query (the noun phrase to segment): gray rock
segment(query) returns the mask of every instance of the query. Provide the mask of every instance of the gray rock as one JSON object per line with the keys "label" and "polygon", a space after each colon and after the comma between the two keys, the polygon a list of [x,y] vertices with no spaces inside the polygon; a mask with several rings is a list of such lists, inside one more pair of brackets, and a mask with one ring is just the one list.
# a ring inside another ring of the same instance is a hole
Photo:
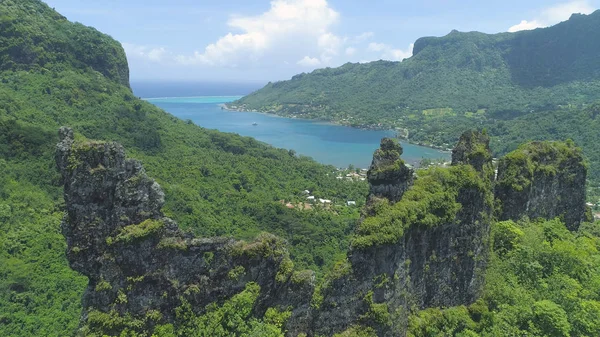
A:
{"label": "gray rock", "polygon": [[[255,315],[262,316],[269,306],[286,310],[293,307],[292,317],[287,321],[291,329],[307,330],[307,315],[315,276],[305,277],[301,283],[291,281],[291,273],[278,276],[282,264],[289,259],[284,241],[272,235],[262,235],[255,242],[246,243],[224,238],[201,239],[182,232],[175,222],[163,215],[164,194],[158,184],[147,176],[139,161],[126,159],[122,146],[115,143],[93,142],[74,142],[72,129],[60,128],[61,141],[57,146],[56,161],[62,175],[67,213],[61,227],[67,242],[67,256],[71,267],[89,278],[89,284],[83,296],[82,324],[86,326],[88,314],[92,309],[107,313],[114,309],[121,316],[129,315],[133,318],[144,318],[149,309],[162,313],[160,321],[146,323],[150,325],[174,321],[175,307],[181,305],[181,298],[187,300],[199,315],[209,303],[221,302],[242,291],[248,282],[256,282],[262,289],[254,310]],[[238,278],[229,277],[229,272],[240,265],[244,271]],[[118,334],[120,331],[103,331],[107,334]],[[143,328],[152,330],[152,325]]]}
{"label": "gray rock", "polygon": [[[83,300],[82,324],[86,326],[89,311],[96,310],[143,318],[148,310],[157,310],[163,318],[142,328],[151,331],[154,324],[174,321],[175,308],[185,299],[199,315],[209,303],[219,303],[242,291],[248,282],[256,282],[262,289],[252,314],[261,317],[270,306],[293,312],[285,327],[289,337],[301,334],[330,336],[358,324],[374,327],[379,336],[402,336],[406,334],[408,314],[415,309],[467,305],[477,300],[482,289],[489,251],[490,226],[493,209],[500,208],[500,219],[519,219],[524,216],[550,218],[561,216],[571,229],[576,229],[584,215],[586,169],[579,150],[570,144],[556,143],[533,143],[500,160],[494,205],[493,170],[488,136],[478,132],[465,132],[453,152],[452,161],[454,168],[437,170],[470,170],[475,183],[460,186],[454,201],[462,206],[452,217],[430,228],[408,223],[396,241],[364,247],[354,247],[347,253],[347,260],[314,294],[314,272],[306,271],[293,282],[291,272],[281,273],[289,258],[284,240],[265,233],[250,244],[225,238],[196,238],[180,230],[175,222],[161,212],[165,197],[159,185],[147,176],[139,161],[126,159],[123,148],[115,143],[74,141],[72,129],[60,128],[61,142],[57,145],[56,162],[61,171],[67,212],[61,229],[67,241],[67,256],[71,267],[90,278]],[[368,173],[370,192],[366,208],[360,221],[377,216],[377,203],[393,205],[401,201],[418,179],[401,159],[402,148],[395,140],[383,139]],[[241,265],[244,271],[239,277],[230,278],[230,272]],[[110,335],[120,331],[103,331]],[[118,300],[125,295],[128,301]]]}
{"label": "gray rock", "polygon": [[[446,307],[470,304],[478,298],[482,289],[488,254],[490,226],[493,208],[491,180],[483,174],[484,187],[475,187],[462,189],[455,200],[463,206],[453,221],[431,228],[423,228],[409,224],[401,239],[394,244],[374,245],[365,249],[353,249],[347,254],[351,272],[332,281],[323,291],[323,302],[319,310],[314,314],[315,320],[314,325],[316,334],[329,335],[346,330],[356,322],[374,327],[380,336],[402,336],[406,334],[408,313],[412,310],[433,307]],[[376,151],[369,175],[371,186],[371,197],[388,198],[389,203],[397,203],[414,182],[412,172],[405,167],[399,156],[401,148],[392,140],[383,140],[381,149]],[[469,160],[478,157],[474,152],[483,149],[489,154],[488,142],[482,140],[481,134],[473,133],[471,137],[462,138],[454,153],[460,153],[461,159],[455,161],[455,165],[475,163],[480,170],[491,165],[491,155],[481,160]],[[386,309],[390,319],[385,323],[378,317],[373,317],[373,305]],[[377,215],[374,210],[365,217]]]}
{"label": "gray rock", "polygon": [[581,222],[585,220],[586,206],[586,188],[587,168],[580,150],[571,143],[553,142],[532,142],[521,147],[500,160],[498,167],[498,173],[495,194],[500,209],[499,220],[519,220],[524,217],[532,219],[542,218],[546,219],[561,218],[570,230],[577,230]]}
{"label": "gray rock", "polygon": [[368,181],[370,186],[369,195],[367,201],[367,205],[372,205],[375,200],[384,198],[389,200],[392,203],[399,201],[412,184],[414,171],[406,166],[401,157],[403,150],[401,146],[397,140],[383,137],[380,148],[375,151],[371,165],[367,174]]}

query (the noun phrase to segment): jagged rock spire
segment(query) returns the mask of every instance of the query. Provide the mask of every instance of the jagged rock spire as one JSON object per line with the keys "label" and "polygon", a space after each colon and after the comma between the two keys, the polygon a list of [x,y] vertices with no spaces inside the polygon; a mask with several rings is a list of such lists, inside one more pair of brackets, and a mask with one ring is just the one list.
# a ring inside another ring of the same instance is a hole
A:
{"label": "jagged rock spire", "polygon": [[549,219],[559,217],[570,230],[577,230],[581,222],[585,221],[586,207],[586,184],[587,168],[580,149],[571,142],[532,142],[522,146],[499,161],[495,195],[499,205],[499,220],[519,220],[526,216],[532,219],[540,218]]}
{"label": "jagged rock spire", "polygon": [[483,172],[485,166],[491,164],[492,156],[490,148],[489,149],[490,138],[485,131],[482,132],[470,130],[463,133],[454,149],[452,151],[452,165],[468,164],[474,167],[478,172]]}
{"label": "jagged rock spire", "polygon": [[[196,313],[201,314],[208,304],[222,301],[242,291],[248,282],[256,282],[262,291],[253,310],[260,316],[269,308],[295,308],[285,328],[298,333],[307,329],[306,316],[314,288],[312,271],[293,275],[292,264],[282,239],[266,234],[249,244],[226,238],[196,238],[180,230],[175,222],[163,215],[161,208],[164,202],[164,195],[159,185],[147,176],[140,162],[126,158],[123,147],[116,143],[88,141],[75,141],[71,128],[61,128],[56,153],[56,163],[62,175],[67,213],[61,227],[67,243],[67,257],[72,268],[88,277],[89,285],[83,296],[82,336],[93,330],[99,334],[119,335],[120,331],[115,327],[93,326],[99,322],[88,321],[88,312],[97,311],[142,320],[150,310],[159,311],[161,319],[155,323],[173,322],[176,308],[182,304],[182,298],[190,304]],[[244,271],[233,279],[230,273],[235,269]]]}
{"label": "jagged rock spire", "polygon": [[401,157],[403,150],[401,146],[397,140],[389,138],[382,138],[380,148],[375,151],[372,162],[367,175],[370,188],[368,203],[370,203],[377,198],[381,199],[383,198],[387,199],[392,203],[399,201],[408,188],[412,185],[413,179],[413,170],[407,167]]}

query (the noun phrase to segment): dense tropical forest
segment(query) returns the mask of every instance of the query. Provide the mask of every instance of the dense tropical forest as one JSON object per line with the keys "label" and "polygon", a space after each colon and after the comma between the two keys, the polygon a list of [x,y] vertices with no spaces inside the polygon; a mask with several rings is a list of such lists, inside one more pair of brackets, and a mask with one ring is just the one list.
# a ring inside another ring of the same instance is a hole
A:
{"label": "dense tropical forest", "polygon": [[[54,153],[59,126],[72,126],[78,139],[114,140],[124,144],[129,156],[141,160],[149,175],[158,181],[166,192],[165,212],[187,230],[202,236],[229,236],[247,240],[267,231],[287,239],[292,260],[298,267],[316,270],[318,282],[328,282],[340,269],[339,261],[343,261],[368,191],[367,183],[335,180],[334,168],[248,138],[207,130],[178,119],[135,97],[129,88],[127,63],[121,44],[94,29],[70,22],[39,0],[0,0],[0,336],[71,336],[80,325],[81,297],[88,280],[69,268],[65,255],[66,243],[59,229],[64,209],[60,177],[55,168]],[[559,220],[543,221],[501,222],[492,224],[492,250],[483,298],[469,306],[414,311],[409,318],[410,336],[499,336],[507,334],[537,336],[600,336],[600,226],[589,223],[570,233]],[[591,173],[598,176],[595,151],[597,106],[578,107],[600,92],[586,61],[577,67],[589,77],[570,79],[571,68],[548,80],[552,86],[535,87],[524,93],[511,86],[499,86],[503,91],[480,105],[466,98],[463,105],[406,119],[416,123],[427,117],[429,128],[409,138],[450,143],[462,127],[487,125],[494,138],[494,149],[502,153],[515,147],[522,139],[571,137],[584,148],[592,163]],[[414,61],[408,60],[406,68],[395,63],[379,62],[361,66],[353,65],[303,75],[286,84],[270,84],[268,88],[297,86],[302,94],[292,100],[299,103],[311,96],[330,108],[314,111],[344,111],[344,116],[366,117],[360,124],[378,122],[369,113],[389,111],[386,106],[424,109],[449,106],[449,98],[476,90],[481,95],[510,77],[510,72],[479,82],[453,80],[445,92],[434,86],[429,91],[396,93],[387,97],[413,97],[403,105],[381,98],[376,86],[371,87],[360,96],[334,84],[329,73],[355,77],[360,69],[370,69],[361,81],[348,81],[364,87],[375,78],[396,81],[395,68],[406,69],[400,78],[417,78],[431,64],[417,64],[419,54],[434,62],[435,46],[451,38],[462,40],[463,34],[453,33],[448,38],[424,40],[416,45]],[[257,297],[257,285],[249,283],[245,290],[219,306],[211,305],[203,316],[195,316],[183,302],[176,314],[179,329],[169,324],[157,327],[154,336],[216,335],[282,336],[282,325],[289,313],[268,311],[264,317],[251,317],[251,309]],[[101,336],[106,329],[122,329],[122,336],[134,336],[130,329],[144,323],[96,312],[90,315],[86,335]],[[472,53],[473,42],[465,42],[454,56],[467,74],[480,69],[492,71],[485,56]],[[304,190],[342,206],[346,200],[357,200],[357,208],[337,206],[307,210],[285,208],[287,202],[297,205],[305,200]],[[598,30],[590,29],[600,17],[597,13],[589,17],[578,16],[566,24],[578,27],[576,37],[597,41]],[[525,49],[536,45],[537,34],[556,35],[560,26],[518,35]],[[548,59],[536,67],[521,63],[523,49],[514,49],[514,65],[534,71],[554,65]],[[374,331],[358,328],[347,331],[344,336],[373,336]],[[503,110],[493,110],[500,98],[518,97]],[[345,99],[331,98],[318,89],[322,85],[331,88]],[[530,81],[530,74],[522,73],[520,86],[538,86]],[[512,35],[495,36],[495,44],[510,43]],[[540,98],[574,97],[573,102],[545,101]],[[469,39],[492,39],[479,33],[469,33]],[[565,103],[577,104],[554,110],[545,107]],[[339,110],[328,103],[336,101],[345,103]],[[383,77],[377,68],[389,69],[389,77]],[[496,116],[492,124],[486,124],[489,116]],[[417,126],[393,124],[413,130]],[[538,128],[530,128],[533,122],[540,123]]]}
{"label": "dense tropical forest", "polygon": [[[454,31],[443,37],[427,37],[416,40],[412,57],[400,62],[379,61],[362,64],[346,64],[337,68],[327,68],[297,75],[288,81],[269,83],[263,88],[231,104],[234,108],[264,111],[281,115],[328,120],[351,126],[369,128],[397,129],[399,136],[414,142],[447,148],[454,144],[466,127],[488,128],[493,138],[492,149],[497,157],[515,149],[517,145],[529,140],[543,140],[571,138],[583,148],[592,163],[600,163],[600,155],[595,146],[600,140],[596,131],[598,106],[592,104],[600,100],[600,71],[597,60],[600,49],[600,10],[590,15],[573,15],[569,20],[551,27],[513,33],[487,34],[476,32],[465,33]],[[592,165],[591,172],[593,179],[600,179],[600,165]]]}
{"label": "dense tropical forest", "polygon": [[[250,239],[265,230],[288,239],[292,247],[292,256],[297,264],[319,271],[327,268],[348,246],[348,237],[367,192],[367,183],[335,180],[335,168],[322,165],[289,151],[277,149],[249,138],[207,130],[180,120],[135,97],[128,86],[128,71],[125,55],[119,43],[91,28],[71,23],[38,0],[2,0],[0,4],[0,211],[0,336],[68,336],[77,327],[81,308],[80,301],[86,280],[70,270],[64,255],[65,245],[59,228],[62,217],[62,191],[54,160],[54,147],[58,141],[57,130],[62,125],[72,126],[80,138],[114,140],[125,145],[131,156],[142,161],[149,175],[157,179],[167,194],[165,212],[183,227],[202,236],[224,235]],[[304,190],[309,190],[315,197],[330,199],[337,205],[345,205],[346,200],[357,200],[358,207],[317,208],[310,211],[286,208],[280,200],[296,205],[305,200]]]}

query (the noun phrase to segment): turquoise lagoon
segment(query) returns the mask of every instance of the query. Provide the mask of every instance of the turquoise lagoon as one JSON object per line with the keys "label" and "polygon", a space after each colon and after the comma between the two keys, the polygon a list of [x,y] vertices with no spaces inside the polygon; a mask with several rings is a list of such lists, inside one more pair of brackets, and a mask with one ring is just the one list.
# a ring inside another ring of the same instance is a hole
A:
{"label": "turquoise lagoon", "polygon": [[[364,130],[315,121],[280,117],[263,113],[230,111],[222,109],[222,104],[236,100],[242,96],[206,96],[198,97],[150,98],[148,101],[183,120],[190,120],[202,127],[251,137],[279,148],[292,149],[298,154],[311,157],[321,163],[333,165],[337,167],[347,167],[351,165],[361,168],[367,168],[370,164],[374,152],[378,147],[382,137],[394,137],[394,131],[382,131]],[[449,154],[434,149],[403,143],[404,152],[402,156],[405,161],[414,164],[419,162],[423,158],[449,158]]]}

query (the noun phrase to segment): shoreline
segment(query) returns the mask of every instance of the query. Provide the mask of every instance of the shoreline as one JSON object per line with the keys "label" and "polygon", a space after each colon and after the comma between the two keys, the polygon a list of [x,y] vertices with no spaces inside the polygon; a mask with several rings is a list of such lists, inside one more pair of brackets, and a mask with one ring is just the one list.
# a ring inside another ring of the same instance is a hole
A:
{"label": "shoreline", "polygon": [[[245,96],[239,95],[210,95],[208,96],[185,96],[159,97],[145,97],[147,98],[140,97],[140,99],[146,101],[157,100],[178,99],[183,99],[204,98],[240,98]],[[220,104],[224,104],[226,103],[222,103]]]}
{"label": "shoreline", "polygon": [[[370,127],[355,126],[341,123],[337,121],[317,119],[305,118],[292,117],[275,113],[266,112],[262,111],[234,108],[227,106],[228,103],[220,103],[219,106],[224,110],[236,112],[247,113],[256,113],[265,115],[273,117],[293,119],[304,120],[326,125],[331,125],[348,127],[361,130],[382,131],[386,131],[393,132],[397,133],[397,130],[393,129]],[[440,146],[430,145],[417,142],[395,136],[400,142],[405,142],[412,145],[424,147],[428,148],[445,153],[452,153],[452,149],[448,149]]]}

